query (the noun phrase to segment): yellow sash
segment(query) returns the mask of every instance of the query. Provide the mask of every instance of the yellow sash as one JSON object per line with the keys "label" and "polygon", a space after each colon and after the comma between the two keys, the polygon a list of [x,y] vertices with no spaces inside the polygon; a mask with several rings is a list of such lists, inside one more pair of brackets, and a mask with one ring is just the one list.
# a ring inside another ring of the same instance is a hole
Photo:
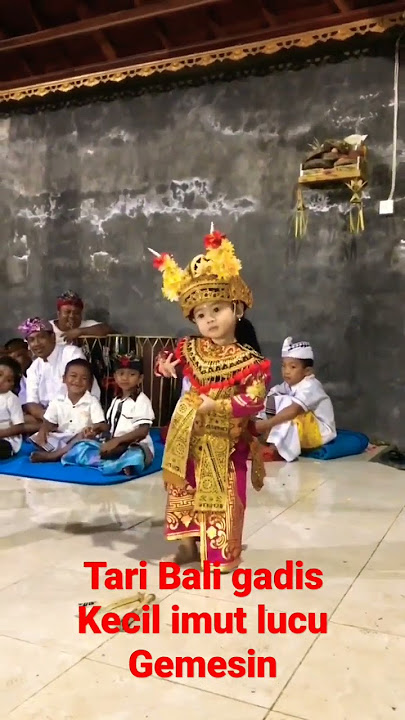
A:
{"label": "yellow sash", "polygon": [[166,440],[162,465],[164,482],[179,487],[184,487],[186,478],[187,462],[189,456],[192,431],[197,412],[199,402],[196,402],[197,398],[190,393],[186,393],[178,402],[170,423]]}
{"label": "yellow sash", "polygon": [[194,500],[194,506],[196,511],[215,511],[222,512],[226,509],[227,487],[229,468],[229,457],[231,452],[230,419],[213,412],[198,418],[198,432],[193,432],[196,422],[197,409],[201,399],[192,391],[185,394],[180,400],[172,417],[167,437],[162,467],[164,481],[179,487],[185,487],[187,464],[188,457],[193,458],[196,484],[196,492]]}
{"label": "yellow sash", "polygon": [[314,449],[322,446],[323,443],[317,419],[313,413],[309,411],[296,417],[294,420],[298,430],[300,442],[302,449]]}

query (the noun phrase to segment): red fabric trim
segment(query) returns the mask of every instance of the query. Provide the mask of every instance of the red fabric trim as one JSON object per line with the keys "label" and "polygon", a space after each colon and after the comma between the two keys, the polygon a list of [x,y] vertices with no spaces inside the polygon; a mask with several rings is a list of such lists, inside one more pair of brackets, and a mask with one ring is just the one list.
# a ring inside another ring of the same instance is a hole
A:
{"label": "red fabric trim", "polygon": [[69,299],[61,299],[57,301],[57,309],[59,310],[63,307],[67,305],[73,306],[78,308],[81,310],[85,309],[84,308],[84,304],[81,300]]}
{"label": "red fabric trim", "polygon": [[192,386],[201,394],[205,394],[210,390],[225,389],[240,384],[250,376],[255,377],[261,374],[265,374],[266,382],[269,382],[271,377],[270,372],[271,364],[270,360],[266,359],[259,363],[253,361],[252,365],[237,373],[230,379],[215,383],[211,383],[207,385],[200,385],[199,381],[194,377],[192,369],[186,362],[183,352],[184,345],[188,338],[184,338],[177,345],[175,353],[176,359],[182,360],[183,368],[183,373],[189,380]]}
{"label": "red fabric trim", "polygon": [[187,338],[182,338],[178,343],[175,349],[174,353],[176,360],[180,360],[181,364],[185,366],[185,360],[183,352],[184,346],[187,340]]}

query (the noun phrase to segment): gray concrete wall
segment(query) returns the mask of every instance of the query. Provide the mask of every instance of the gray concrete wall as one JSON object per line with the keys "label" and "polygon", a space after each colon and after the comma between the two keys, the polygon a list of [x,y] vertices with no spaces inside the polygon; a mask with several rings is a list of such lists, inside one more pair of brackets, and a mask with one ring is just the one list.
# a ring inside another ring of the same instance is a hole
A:
{"label": "gray concrete wall", "polygon": [[[186,325],[177,306],[161,300],[159,274],[152,269],[146,246],[173,252],[183,264],[200,249],[211,222],[230,235],[244,264],[244,275],[254,288],[256,306],[251,315],[266,353],[274,359],[274,377],[278,380],[280,344],[289,333],[310,340],[316,348],[318,373],[334,397],[339,424],[365,431],[374,436],[405,444],[404,322],[405,274],[405,114],[403,89],[399,124],[397,196],[395,217],[378,217],[378,201],[389,195],[392,136],[393,62],[388,59],[367,57],[319,67],[165,93],[0,120],[1,162],[0,210],[2,219],[1,272],[2,339],[12,336],[20,319],[37,313],[54,316],[54,297],[66,288],[74,288],[85,296],[89,316],[108,319],[119,330],[141,334],[176,334]],[[369,134],[371,177],[365,205],[366,233],[352,245],[347,231],[348,189],[331,195],[311,194],[311,211],[308,237],[297,244],[292,233],[294,189],[301,159],[311,141],[355,132]]]}

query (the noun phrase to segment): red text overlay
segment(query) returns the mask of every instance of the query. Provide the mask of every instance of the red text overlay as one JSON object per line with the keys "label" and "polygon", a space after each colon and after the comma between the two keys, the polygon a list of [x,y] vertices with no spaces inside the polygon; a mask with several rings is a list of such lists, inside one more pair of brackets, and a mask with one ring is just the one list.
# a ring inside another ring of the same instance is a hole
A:
{"label": "red text overlay", "polygon": [[[289,634],[300,635],[306,632],[314,635],[327,633],[328,621],[327,614],[322,612],[273,612],[263,601],[254,606],[235,606],[223,612],[209,611],[209,598],[202,598],[203,612],[186,612],[176,603],[174,594],[168,618],[162,623],[159,604],[143,605],[141,612],[102,612],[102,606],[98,604],[79,605],[79,633],[112,634],[122,632],[139,637],[163,632],[175,635],[236,635],[250,637],[246,647],[246,656],[234,656],[227,659],[220,656],[205,658],[200,656],[154,657],[147,649],[138,647],[130,656],[129,669],[134,676],[140,678],[155,676],[162,678],[179,677],[272,677],[277,677],[277,662],[273,656],[257,656],[255,650],[249,646],[255,633],[259,636]],[[230,578],[234,596],[243,600],[253,592],[277,590],[320,590],[323,586],[323,572],[316,568],[305,568],[303,562],[287,560],[283,568],[236,569]],[[160,562],[159,567],[159,589],[167,591],[183,590],[194,591],[220,590],[223,579],[219,568],[206,562],[202,571],[190,568],[183,569],[173,562]],[[148,563],[141,561],[138,567],[124,570],[109,568],[105,562],[85,562],[84,567],[89,569],[92,590],[135,590],[146,591],[148,586]]]}

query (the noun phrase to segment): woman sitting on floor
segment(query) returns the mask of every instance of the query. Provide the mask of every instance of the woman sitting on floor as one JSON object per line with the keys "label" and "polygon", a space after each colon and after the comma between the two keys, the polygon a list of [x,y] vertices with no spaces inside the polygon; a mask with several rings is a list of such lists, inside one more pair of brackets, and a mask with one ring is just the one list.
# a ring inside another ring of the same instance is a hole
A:
{"label": "woman sitting on floor", "polygon": [[60,296],[57,301],[57,318],[50,321],[55,335],[57,344],[76,343],[79,337],[87,335],[95,337],[104,337],[112,332],[111,328],[105,323],[99,323],[98,321],[89,319],[84,320],[83,315],[84,303],[77,293],[71,291],[67,291]]}
{"label": "woman sitting on floor", "polygon": [[154,420],[154,414],[150,400],[141,390],[140,386],[143,379],[143,364],[141,359],[131,352],[129,355],[117,356],[114,361],[114,378],[118,391],[107,412],[107,420],[110,428],[109,439],[103,442],[90,440],[76,444],[62,459],[62,463],[66,464],[97,467],[104,475],[111,475],[123,472],[129,476],[141,473],[153,460],[154,448],[149,432]]}

